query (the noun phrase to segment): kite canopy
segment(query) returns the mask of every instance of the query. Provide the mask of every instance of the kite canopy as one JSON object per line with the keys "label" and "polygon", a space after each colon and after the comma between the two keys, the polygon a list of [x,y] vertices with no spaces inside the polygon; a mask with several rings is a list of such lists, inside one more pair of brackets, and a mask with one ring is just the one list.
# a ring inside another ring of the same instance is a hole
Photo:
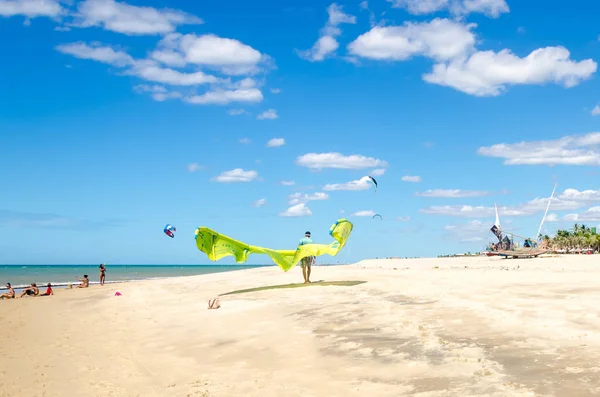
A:
{"label": "kite canopy", "polygon": [[176,228],[173,226],[169,224],[167,224],[164,229],[164,233],[168,236],[172,238],[174,238],[174,232],[176,232]]}
{"label": "kite canopy", "polygon": [[368,176],[374,184],[375,186],[375,192],[377,189],[378,185],[376,180],[372,176]]}
{"label": "kite canopy", "polygon": [[382,219],[382,216],[379,214],[376,214],[371,218],[374,219],[377,217],[380,217],[378,218]]}
{"label": "kite canopy", "polygon": [[292,250],[277,250],[250,245],[221,234],[207,227],[200,227],[196,229],[196,244],[198,249],[206,254],[210,260],[215,261],[227,256],[234,256],[237,263],[243,263],[248,259],[248,255],[255,253],[268,255],[280,268],[286,272],[295,266],[302,258],[310,256],[318,256],[327,254],[335,257],[345,245],[353,228],[353,224],[346,219],[339,219],[330,227],[329,234],[336,240],[329,244],[308,244],[300,246]]}

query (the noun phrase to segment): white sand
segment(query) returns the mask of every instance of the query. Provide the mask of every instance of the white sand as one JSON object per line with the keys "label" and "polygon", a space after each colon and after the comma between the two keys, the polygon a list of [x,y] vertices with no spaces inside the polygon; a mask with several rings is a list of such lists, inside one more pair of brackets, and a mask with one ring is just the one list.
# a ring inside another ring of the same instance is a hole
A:
{"label": "white sand", "polygon": [[[313,267],[313,280],[365,280],[364,285],[316,287],[262,291],[221,297],[221,309],[207,311],[207,299],[237,289],[302,281],[298,266],[287,273],[273,267],[209,275],[58,291],[54,297],[26,298],[0,302],[2,337],[0,341],[0,396],[212,396],[292,397],[297,396],[436,396],[600,396],[600,256],[579,255],[532,259],[464,258],[365,261],[353,266]],[[115,298],[114,291],[124,294]]]}

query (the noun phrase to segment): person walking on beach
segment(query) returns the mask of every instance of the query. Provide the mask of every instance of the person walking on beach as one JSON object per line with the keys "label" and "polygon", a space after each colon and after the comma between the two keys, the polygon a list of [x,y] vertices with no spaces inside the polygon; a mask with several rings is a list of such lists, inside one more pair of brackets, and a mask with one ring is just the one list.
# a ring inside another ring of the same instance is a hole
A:
{"label": "person walking on beach", "polygon": [[[302,258],[301,265],[304,279],[304,283],[311,283],[310,279],[311,269],[313,258],[312,256]],[[310,231],[306,231],[304,237],[299,242],[298,246],[306,245],[309,244],[313,244],[313,240],[311,239],[311,235]]]}
{"label": "person walking on beach", "polygon": [[104,285],[106,270],[106,268],[104,264],[100,264],[99,268],[100,270],[100,285]]}
{"label": "person walking on beach", "polygon": [[4,299],[5,298],[10,299],[14,299],[15,297],[15,292],[11,285],[11,283],[7,283],[6,286],[6,287],[8,291],[0,296],[0,299]]}

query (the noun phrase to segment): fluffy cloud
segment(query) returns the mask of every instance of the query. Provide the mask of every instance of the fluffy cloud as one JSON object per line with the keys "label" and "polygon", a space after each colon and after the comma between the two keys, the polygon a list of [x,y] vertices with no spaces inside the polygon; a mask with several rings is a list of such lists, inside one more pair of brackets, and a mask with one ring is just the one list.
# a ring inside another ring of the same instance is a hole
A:
{"label": "fluffy cloud", "polygon": [[473,242],[484,241],[484,238],[488,236],[490,227],[489,222],[485,223],[479,220],[474,220],[463,224],[447,225],[444,228],[447,236],[454,240],[457,240],[461,242]]}
{"label": "fluffy cloud", "polygon": [[373,188],[373,183],[368,176],[361,177],[361,179],[339,184],[328,184],[323,187],[323,190],[328,191],[356,191],[367,190]]}
{"label": "fluffy cloud", "polygon": [[295,185],[295,181],[284,181],[286,180],[280,182],[280,184],[284,186],[291,186]]}
{"label": "fluffy cloud", "polygon": [[397,61],[403,61],[415,56],[425,56],[440,61],[445,61],[462,55],[468,52],[475,45],[475,37],[471,31],[476,25],[472,24],[465,25],[451,20],[437,18],[431,21],[419,23],[407,22],[402,26],[377,26],[360,36],[348,45],[348,49],[351,54],[365,58],[376,60]]}
{"label": "fluffy cloud", "polygon": [[597,148],[600,143],[600,133],[595,132],[579,136],[567,136],[554,140],[522,142],[510,144],[503,143],[494,145],[487,147],[480,147],[477,152],[480,155],[491,157],[503,158],[506,165],[589,165],[596,166],[600,165],[600,150]]}
{"label": "fluffy cloud", "polygon": [[171,99],[181,98],[182,94],[180,92],[167,90],[164,86],[156,85],[151,86],[143,84],[139,84],[141,85],[134,86],[134,90],[139,93],[150,93],[153,99],[160,102],[165,101]]}
{"label": "fluffy cloud", "polygon": [[376,212],[372,210],[360,210],[362,211],[358,211],[351,214],[352,216],[365,217],[372,217],[377,214],[376,213]]}
{"label": "fluffy cloud", "polygon": [[300,204],[293,205],[291,206],[287,209],[279,214],[279,216],[286,217],[301,217],[308,216],[312,215],[312,211],[307,207],[305,203],[298,203]]}
{"label": "fluffy cloud", "polygon": [[600,115],[600,106],[598,105],[597,105],[592,109],[591,114],[594,116]]}
{"label": "fluffy cloud", "polygon": [[285,144],[285,140],[282,138],[273,138],[269,140],[266,145],[268,147],[279,147],[284,145]]}
{"label": "fluffy cloud", "polygon": [[378,168],[380,169],[375,169],[370,172],[370,175],[375,177],[376,176],[381,176],[385,174],[386,169],[382,168]]}
{"label": "fluffy cloud", "polygon": [[600,222],[600,206],[598,206],[589,208],[587,211],[577,214],[569,214],[565,215],[564,219],[565,221],[580,222]]}
{"label": "fluffy cloud", "polygon": [[422,178],[419,176],[403,176],[401,179],[402,181],[407,182],[417,183],[422,181]]}
{"label": "fluffy cloud", "polygon": [[600,202],[600,190],[588,190],[580,191],[576,189],[569,188],[569,189],[564,190],[564,192],[557,197],[562,200],[580,201],[586,203],[591,203]]}
{"label": "fluffy cloud", "polygon": [[415,193],[415,196],[427,197],[446,198],[456,198],[477,197],[481,197],[490,195],[491,193],[487,191],[474,191],[470,190],[450,189],[434,189],[432,190],[428,190],[424,192],[419,192]]}
{"label": "fluffy cloud", "polygon": [[245,114],[249,113],[245,110],[243,109],[230,109],[229,111],[228,109],[228,114],[232,116],[236,116]]}
{"label": "fluffy cloud", "polygon": [[217,176],[213,178],[213,180],[220,183],[243,182],[250,182],[258,178],[258,173],[252,169],[247,171],[240,168],[237,168],[232,170],[226,171]]}
{"label": "fluffy cloud", "polygon": [[266,119],[277,119],[278,117],[276,110],[272,109],[269,109],[264,112],[258,115],[257,114],[257,119],[261,120]]}
{"label": "fluffy cloud", "polygon": [[135,6],[112,0],[85,0],[78,4],[74,22],[70,25],[83,28],[98,26],[107,30],[128,35],[154,35],[170,33],[176,30],[177,26],[188,24],[200,24],[204,22],[198,17],[178,10],[166,9],[161,10],[151,7],[145,7]]}
{"label": "fluffy cloud", "polygon": [[407,222],[411,221],[412,218],[409,216],[401,217],[403,216],[398,216],[396,219],[397,221],[402,222]]}
{"label": "fluffy cloud", "polygon": [[547,215],[545,219],[545,222],[559,222],[558,215],[554,213],[551,213]]}
{"label": "fluffy cloud", "polygon": [[255,74],[268,68],[272,67],[272,61],[270,57],[247,45],[235,39],[224,38],[211,34],[207,34],[199,36],[192,34],[183,35],[178,33],[171,33],[163,38],[159,43],[157,48],[151,55],[152,59],[172,67],[180,67],[190,64],[212,69],[228,75],[244,75]]}
{"label": "fluffy cloud", "polygon": [[346,156],[336,152],[331,152],[327,153],[308,153],[298,157],[295,164],[305,167],[313,169],[335,168],[338,169],[361,169],[379,167],[387,167],[387,162],[376,158],[363,156],[364,155],[352,155]]}
{"label": "fluffy cloud", "polygon": [[570,53],[565,47],[545,47],[533,51],[522,59],[507,49],[498,52],[490,51],[479,51],[467,58],[456,59],[448,63],[435,64],[432,72],[423,76],[424,80],[430,83],[451,87],[471,95],[480,96],[497,96],[504,92],[508,85],[520,85],[543,84],[551,82],[570,88],[591,77],[597,71],[597,63],[590,59],[577,62],[570,59]]}
{"label": "fluffy cloud", "polygon": [[22,15],[28,18],[43,17],[47,17],[54,18],[63,15],[65,11],[58,0],[0,0],[0,16],[7,17]]}
{"label": "fluffy cloud", "polygon": [[508,13],[510,10],[505,0],[387,0],[395,8],[404,8],[410,13],[416,15],[422,15],[447,10],[457,16],[463,16],[472,13],[480,13],[492,18],[497,18],[503,13]]}
{"label": "fluffy cloud", "polygon": [[262,101],[263,95],[259,89],[254,88],[252,89],[228,90],[215,90],[199,95],[195,95],[183,98],[185,101],[192,104],[207,105],[226,105],[232,102],[237,102],[256,103]]}
{"label": "fluffy cloud", "polygon": [[132,65],[134,64],[134,60],[130,55],[125,52],[97,42],[94,42],[87,44],[81,41],[67,44],[63,44],[56,46],[56,50],[62,53],[70,55],[80,59],[92,60],[118,67],[122,67]]}
{"label": "fluffy cloud", "polygon": [[289,195],[289,205],[296,205],[302,203],[307,203],[310,201],[320,201],[329,199],[329,195],[325,193],[321,192],[317,192],[312,194],[308,194],[296,193]]}
{"label": "fluffy cloud", "polygon": [[299,54],[302,58],[312,61],[323,61],[326,57],[338,50],[339,44],[336,38],[342,33],[338,26],[343,23],[350,24],[356,24],[356,17],[347,14],[342,11],[342,7],[333,2],[327,9],[328,15],[328,20],[325,26],[320,33],[320,37],[310,50],[300,51]]}
{"label": "fluffy cloud", "polygon": [[261,198],[253,203],[253,206],[258,208],[264,206],[266,204],[266,200],[265,198]]}
{"label": "fluffy cloud", "polygon": [[[419,211],[427,214],[461,217],[482,218],[490,218],[495,216],[495,211],[494,207],[462,205],[448,205],[444,206],[432,206]],[[526,216],[545,211],[548,205],[549,198],[538,198],[519,205],[498,207],[499,216]],[[550,208],[555,211],[571,210],[581,208],[584,204],[581,202],[565,200],[555,197],[552,201]]]}
{"label": "fluffy cloud", "polygon": [[[476,39],[472,31],[476,24],[466,24],[446,19],[437,18],[427,22],[407,22],[402,26],[376,26],[356,39],[348,45],[348,50],[351,54],[368,59],[391,61],[404,61],[416,56],[423,56],[436,61],[431,72],[423,75],[424,82],[450,87],[468,94],[478,96],[498,96],[510,85],[541,84],[552,82],[568,87],[572,87],[587,79],[596,72],[597,64],[591,58],[578,62],[571,60],[569,51],[563,47],[546,47],[535,50],[523,58],[513,54],[508,48],[498,52],[490,51],[478,51],[475,47]],[[483,1],[472,0],[464,3],[475,9],[477,4],[482,5]],[[420,4],[433,4],[429,1]],[[491,4],[492,0],[484,0]]]}

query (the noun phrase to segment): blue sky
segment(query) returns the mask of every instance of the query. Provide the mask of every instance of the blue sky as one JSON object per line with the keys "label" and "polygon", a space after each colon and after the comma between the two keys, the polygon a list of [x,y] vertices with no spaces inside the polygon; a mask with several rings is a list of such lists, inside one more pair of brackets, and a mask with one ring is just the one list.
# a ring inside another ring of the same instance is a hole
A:
{"label": "blue sky", "polygon": [[[491,238],[495,202],[504,228],[528,236],[535,235],[554,184],[559,184],[543,232],[550,233],[578,222],[594,226],[600,224],[600,135],[597,131],[600,99],[596,65],[600,49],[596,19],[598,7],[582,1],[558,3],[493,0],[382,0],[329,3],[320,1],[224,2],[83,0],[68,2],[45,0],[0,0],[0,34],[7,39],[0,41],[0,169],[4,188],[0,202],[0,263],[208,263],[206,257],[196,249],[192,235],[197,226],[207,226],[245,242],[275,248],[292,248],[308,228],[317,242],[329,243],[328,228],[337,218],[346,217],[356,225],[346,248],[336,258],[322,257],[321,262],[354,261],[370,257],[421,256],[480,250]],[[174,240],[161,233],[166,222],[178,227]],[[380,184],[377,193],[363,178],[373,174]],[[257,255],[249,262],[264,263],[268,260]]]}

